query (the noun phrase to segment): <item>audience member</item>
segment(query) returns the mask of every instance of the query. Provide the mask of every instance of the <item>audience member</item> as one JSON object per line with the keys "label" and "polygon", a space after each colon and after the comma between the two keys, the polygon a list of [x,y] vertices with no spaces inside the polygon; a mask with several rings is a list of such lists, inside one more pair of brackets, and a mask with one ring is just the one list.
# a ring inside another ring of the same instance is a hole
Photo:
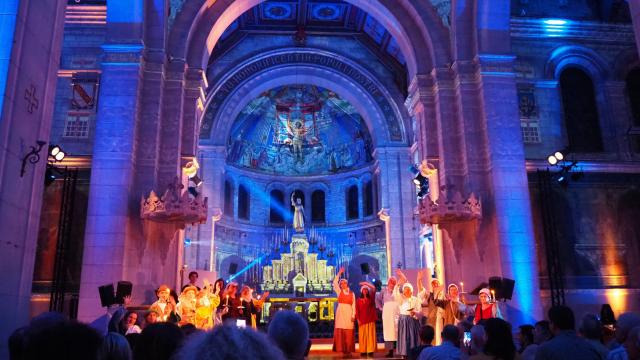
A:
{"label": "audience member", "polygon": [[28,360],[52,359],[79,360],[90,360],[97,359],[102,342],[102,337],[97,331],[87,325],[72,321],[65,321],[47,327],[40,324],[27,331],[27,337],[23,359]]}
{"label": "audience member", "polygon": [[624,313],[620,315],[617,321],[615,331],[615,340],[610,345],[609,349],[613,350],[618,347],[625,343],[628,334],[631,329],[637,326],[640,326],[640,314],[632,313]]}
{"label": "audience member", "polygon": [[609,352],[607,359],[610,360],[633,360],[640,359],[640,326],[636,326],[627,332],[627,335],[623,344],[617,348]]}
{"label": "audience member", "polygon": [[420,345],[411,349],[408,354],[407,359],[412,360],[417,360],[423,349],[430,347],[435,335],[435,332],[433,327],[429,325],[423,325],[420,330],[419,336],[420,338]]}
{"label": "audience member", "polygon": [[552,306],[548,312],[551,328],[554,338],[540,345],[536,353],[535,359],[540,360],[548,359],[550,360],[575,359],[588,360],[592,359],[596,360],[600,359],[600,354],[584,339],[578,336],[575,331],[575,320],[573,312],[569,307],[563,306]]}
{"label": "audience member", "polygon": [[418,358],[420,360],[453,360],[460,359],[461,355],[461,350],[456,346],[459,342],[459,331],[457,327],[453,325],[446,325],[443,330],[441,336],[442,340],[442,344],[438,346],[425,348],[420,354]]}
{"label": "audience member", "polygon": [[158,314],[157,312],[153,310],[150,310],[146,312],[144,316],[144,322],[143,327],[147,327],[148,325],[156,323],[158,318]]}
{"label": "audience member", "polygon": [[291,360],[303,360],[308,353],[311,345],[309,337],[309,330],[307,322],[297,313],[287,310],[282,310],[277,312],[269,324],[267,333],[269,337],[279,348],[283,353],[286,359]]}
{"label": "audience member", "polygon": [[241,329],[229,324],[214,328],[213,331],[201,333],[188,340],[177,356],[176,359],[193,360],[243,360],[247,359],[258,360],[283,360],[285,359],[281,351],[274,345],[269,340],[266,335],[250,328]]}
{"label": "audience member", "polygon": [[143,331],[137,341],[134,354],[135,360],[166,360],[170,359],[182,344],[184,339],[184,335],[182,331],[176,324],[168,322],[160,322],[147,326]]}
{"label": "audience member", "polygon": [[587,314],[582,318],[581,323],[579,330],[580,335],[586,339],[600,355],[601,359],[606,359],[609,351],[609,349],[604,346],[602,342],[603,334],[603,326],[602,322],[598,319],[596,315],[591,314]]}
{"label": "audience member", "polygon": [[137,323],[138,315],[135,311],[127,311],[124,316],[119,325],[118,332],[123,335],[127,335],[133,333],[139,333],[143,330],[135,323]]}
{"label": "audience member", "polygon": [[527,324],[528,325],[521,325],[519,328],[518,339],[520,347],[518,352],[522,354],[526,348],[534,343],[534,331],[535,327]]}
{"label": "audience member", "polygon": [[132,360],[132,353],[131,348],[126,338],[122,335],[114,332],[110,332],[103,338],[100,350],[99,360]]}
{"label": "audience member", "polygon": [[480,353],[469,358],[471,359],[484,360],[494,359],[501,360],[507,360],[520,359],[520,356],[517,352],[513,341],[511,325],[507,322],[499,318],[488,318],[484,324],[484,329],[486,333],[486,342],[481,353]]}
{"label": "audience member", "polygon": [[553,337],[550,328],[549,322],[545,320],[536,322],[533,334],[534,338],[534,342],[525,348],[521,355],[523,360],[534,360],[538,349],[539,345],[547,341]]}
{"label": "audience member", "polygon": [[[468,357],[482,353],[486,340],[486,333],[483,325],[475,325],[470,329],[471,337],[471,341],[467,344],[461,343],[462,358],[468,358]],[[483,323],[487,321],[485,320]]]}

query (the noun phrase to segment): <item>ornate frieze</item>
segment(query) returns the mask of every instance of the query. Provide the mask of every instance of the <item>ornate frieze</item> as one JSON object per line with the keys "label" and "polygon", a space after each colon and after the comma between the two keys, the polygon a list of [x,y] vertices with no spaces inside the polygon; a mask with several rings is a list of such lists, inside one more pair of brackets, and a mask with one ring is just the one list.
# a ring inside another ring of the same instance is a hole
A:
{"label": "ornate frieze", "polygon": [[142,219],[163,223],[174,223],[183,229],[186,224],[205,223],[207,219],[207,197],[203,199],[200,193],[196,193],[197,195],[193,196],[187,191],[181,191],[184,187],[177,176],[173,183],[169,185],[164,194],[160,197],[152,190],[148,198],[142,197],[140,215]]}
{"label": "ornate frieze", "polygon": [[403,137],[399,120],[394,107],[388,99],[387,95],[382,90],[381,84],[377,83],[372,75],[367,73],[362,69],[333,54],[324,53],[317,50],[307,50],[295,49],[284,52],[272,53],[262,57],[254,59],[233,71],[214,88],[201,126],[201,138],[209,138],[211,134],[212,124],[215,115],[221,108],[226,99],[243,83],[251,78],[268,69],[285,66],[308,64],[328,68],[339,72],[352,80],[367,92],[383,112],[383,116],[387,121],[389,136],[392,141],[402,141]]}
{"label": "ornate frieze", "polygon": [[421,224],[438,224],[467,221],[481,219],[482,215],[482,208],[480,199],[473,193],[467,198],[464,198],[460,192],[456,192],[452,198],[448,200],[446,192],[441,192],[437,200],[432,200],[430,196],[425,196],[419,203],[418,208]]}

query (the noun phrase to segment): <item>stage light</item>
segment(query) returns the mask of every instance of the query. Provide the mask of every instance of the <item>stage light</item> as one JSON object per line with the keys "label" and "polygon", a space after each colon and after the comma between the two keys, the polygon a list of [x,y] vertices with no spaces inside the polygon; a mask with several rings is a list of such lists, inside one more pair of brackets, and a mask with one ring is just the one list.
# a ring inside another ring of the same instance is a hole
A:
{"label": "stage light", "polygon": [[61,150],[61,148],[57,145],[51,145],[49,148],[49,155],[55,157]]}
{"label": "stage light", "polygon": [[66,154],[62,151],[59,151],[54,157],[56,161],[62,161],[64,158]]}
{"label": "stage light", "polygon": [[554,155],[550,155],[547,160],[548,160],[548,163],[553,166],[557,164],[558,163],[558,159]]}
{"label": "stage light", "polygon": [[65,158],[66,154],[59,145],[50,145],[49,147],[49,151],[48,155],[50,159],[48,160],[55,162],[59,162],[63,160]]}
{"label": "stage light", "polygon": [[559,161],[562,161],[564,158],[564,156],[562,152],[558,151],[556,152],[555,152],[553,156]]}
{"label": "stage light", "polygon": [[185,238],[184,241],[184,246],[187,247],[191,245],[191,239],[189,238]]}

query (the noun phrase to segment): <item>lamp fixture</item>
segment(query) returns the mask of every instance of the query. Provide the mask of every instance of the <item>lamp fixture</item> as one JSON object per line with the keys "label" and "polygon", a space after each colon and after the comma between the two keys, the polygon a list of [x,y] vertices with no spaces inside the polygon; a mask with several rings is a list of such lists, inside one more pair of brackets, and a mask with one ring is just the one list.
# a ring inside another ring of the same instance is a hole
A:
{"label": "lamp fixture", "polygon": [[36,146],[31,146],[31,150],[23,157],[22,162],[20,177],[24,176],[26,170],[26,166],[27,162],[32,164],[36,164],[40,159],[40,152],[42,148],[46,143],[45,141],[40,140],[36,141]]}

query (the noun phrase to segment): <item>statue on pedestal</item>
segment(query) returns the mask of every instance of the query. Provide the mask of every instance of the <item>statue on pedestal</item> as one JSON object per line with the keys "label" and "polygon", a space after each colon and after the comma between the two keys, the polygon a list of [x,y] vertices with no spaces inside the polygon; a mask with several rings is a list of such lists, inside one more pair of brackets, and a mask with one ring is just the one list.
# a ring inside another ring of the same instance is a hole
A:
{"label": "statue on pedestal", "polygon": [[291,195],[291,203],[294,207],[293,226],[296,232],[300,233],[304,232],[304,209],[300,198],[295,198],[295,193]]}

